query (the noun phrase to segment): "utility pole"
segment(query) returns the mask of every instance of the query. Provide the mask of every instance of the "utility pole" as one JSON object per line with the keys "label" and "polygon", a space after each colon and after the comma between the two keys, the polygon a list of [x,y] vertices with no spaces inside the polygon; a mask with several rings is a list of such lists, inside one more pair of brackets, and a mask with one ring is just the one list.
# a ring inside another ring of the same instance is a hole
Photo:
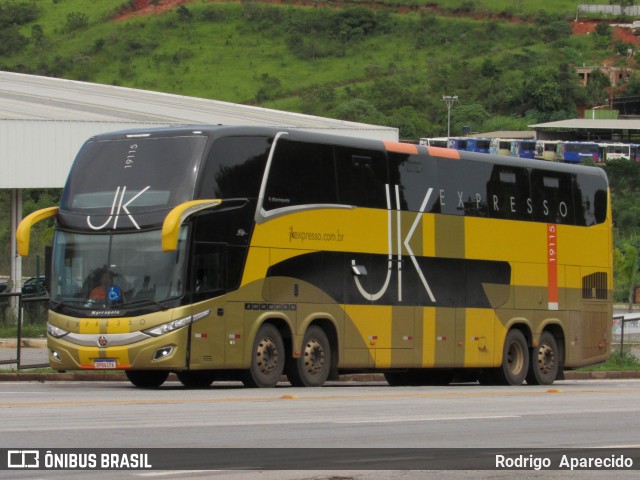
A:
{"label": "utility pole", "polygon": [[450,122],[451,110],[452,106],[455,101],[458,101],[458,96],[449,96],[443,95],[442,99],[447,105],[448,114],[447,125],[447,138],[451,137],[450,136]]}

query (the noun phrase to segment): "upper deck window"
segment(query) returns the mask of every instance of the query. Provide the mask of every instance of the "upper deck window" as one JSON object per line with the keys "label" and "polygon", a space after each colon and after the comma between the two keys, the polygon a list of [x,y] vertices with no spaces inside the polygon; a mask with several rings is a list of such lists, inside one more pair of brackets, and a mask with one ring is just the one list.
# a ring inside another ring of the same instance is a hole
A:
{"label": "upper deck window", "polygon": [[250,136],[234,136],[220,138],[215,141],[209,153],[199,189],[198,198],[258,198],[260,187],[271,145],[271,141],[268,137]]}
{"label": "upper deck window", "polygon": [[307,143],[282,138],[278,141],[269,173],[263,206],[267,210],[303,205],[312,205],[333,204],[337,202],[333,150],[330,145]]}
{"label": "upper deck window", "polygon": [[141,207],[172,207],[193,198],[194,186],[200,163],[207,139],[205,136],[184,136],[180,137],[154,137],[107,139],[88,142],[80,152],[72,168],[61,204],[63,210],[91,209],[106,212],[120,210],[125,207],[129,212]]}

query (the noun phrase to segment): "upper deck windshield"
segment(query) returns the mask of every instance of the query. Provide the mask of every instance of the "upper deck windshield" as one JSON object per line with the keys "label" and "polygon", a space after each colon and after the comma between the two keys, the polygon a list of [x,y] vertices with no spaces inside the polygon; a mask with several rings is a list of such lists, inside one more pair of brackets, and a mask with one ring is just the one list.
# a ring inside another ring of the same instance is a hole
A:
{"label": "upper deck windshield", "polygon": [[208,138],[202,134],[192,136],[116,138],[92,140],[86,143],[75,161],[61,200],[60,212],[71,212],[82,217],[85,228],[96,231],[107,229],[136,229],[156,224],[173,207],[194,198],[196,180]]}
{"label": "upper deck windshield", "polygon": [[141,232],[136,234],[90,235],[56,231],[54,252],[51,299],[54,304],[61,304],[72,308],[97,310],[132,307],[154,304],[181,297],[184,293],[186,268],[185,262],[186,238],[186,228],[180,232],[177,251],[168,252],[161,251],[160,231]]}

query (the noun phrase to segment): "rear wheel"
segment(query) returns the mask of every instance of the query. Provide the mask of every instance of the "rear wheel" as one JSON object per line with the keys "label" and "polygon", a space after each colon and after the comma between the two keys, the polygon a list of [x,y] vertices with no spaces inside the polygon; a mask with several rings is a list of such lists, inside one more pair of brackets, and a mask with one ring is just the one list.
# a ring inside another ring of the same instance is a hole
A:
{"label": "rear wheel", "polygon": [[287,377],[292,385],[298,387],[314,387],[321,386],[328,378],[331,366],[331,350],[329,341],[324,331],[320,327],[313,325],[307,331],[304,337],[301,356],[298,358],[293,358],[289,359],[287,367]]}
{"label": "rear wheel", "polygon": [[553,383],[557,376],[559,368],[559,359],[557,343],[551,332],[546,331],[541,334],[538,347],[534,347],[531,351],[529,369],[526,378],[528,384],[535,385],[549,385]]}
{"label": "rear wheel", "polygon": [[185,387],[190,388],[206,388],[210,386],[215,379],[215,372],[206,370],[204,371],[187,371],[179,372],[176,374],[179,380]]}
{"label": "rear wheel", "polygon": [[519,329],[511,329],[508,333],[505,339],[503,350],[502,366],[492,371],[492,377],[496,384],[503,385],[521,385],[525,379],[529,365],[529,350],[525,336]]}
{"label": "rear wheel", "polygon": [[169,373],[168,371],[154,370],[126,370],[126,376],[131,383],[137,387],[148,388],[156,388],[162,385],[168,377]]}
{"label": "rear wheel", "polygon": [[251,366],[242,376],[242,381],[245,386],[252,387],[266,388],[275,386],[281,378],[284,369],[285,359],[285,350],[282,338],[276,327],[270,324],[263,324],[259,329],[253,344]]}

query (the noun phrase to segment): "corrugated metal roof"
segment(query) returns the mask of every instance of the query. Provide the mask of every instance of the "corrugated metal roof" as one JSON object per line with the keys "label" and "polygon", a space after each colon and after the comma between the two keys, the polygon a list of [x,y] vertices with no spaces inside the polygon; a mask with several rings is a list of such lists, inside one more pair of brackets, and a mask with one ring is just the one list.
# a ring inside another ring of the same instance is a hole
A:
{"label": "corrugated metal roof", "polygon": [[398,129],[300,114],[212,100],[106,85],[0,71],[0,188],[28,188],[61,187],[77,151],[84,141],[93,134],[126,128],[175,124],[201,124],[262,125],[286,127],[394,141],[398,140]]}
{"label": "corrugated metal roof", "polygon": [[477,138],[492,138],[515,139],[531,139],[535,138],[535,133],[532,129],[531,131],[501,131],[485,132],[471,135],[468,137]]}
{"label": "corrugated metal roof", "polygon": [[615,130],[640,130],[640,119],[586,119],[571,119],[544,123],[529,125],[530,128],[537,129],[581,129],[594,130],[598,129]]}

